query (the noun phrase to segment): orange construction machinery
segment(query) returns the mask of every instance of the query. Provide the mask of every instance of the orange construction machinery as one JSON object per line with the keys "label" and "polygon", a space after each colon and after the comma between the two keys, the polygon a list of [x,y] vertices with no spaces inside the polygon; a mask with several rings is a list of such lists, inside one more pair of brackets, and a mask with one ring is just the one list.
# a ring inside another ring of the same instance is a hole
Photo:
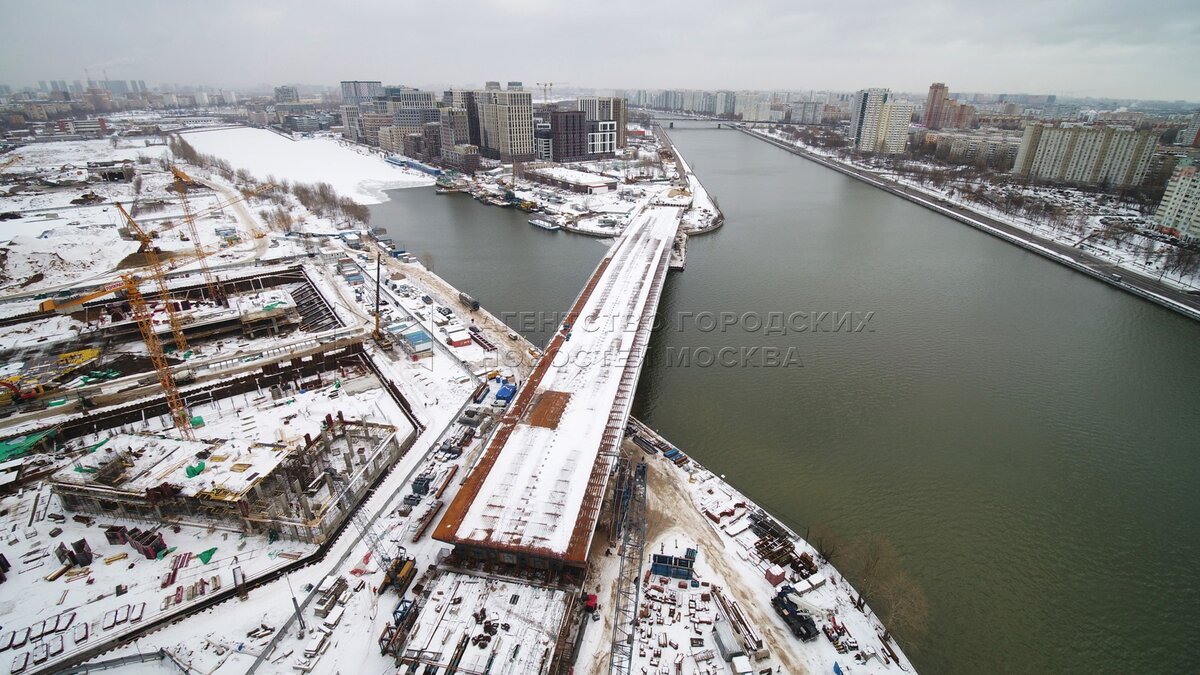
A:
{"label": "orange construction machinery", "polygon": [[[177,388],[175,380],[165,356],[161,341],[154,329],[151,310],[140,290],[141,279],[131,274],[123,274],[120,281],[109,284],[98,290],[61,301],[47,299],[41,303],[42,312],[56,311],[65,313],[71,308],[105,295],[123,292],[130,305],[132,317],[137,324],[164,393],[174,424],[184,438],[194,439],[190,417]],[[160,296],[174,322],[172,302],[159,283]],[[181,331],[176,334],[177,341],[183,337]],[[207,256],[211,252],[202,252],[202,257]],[[124,214],[124,209],[118,206]]]}
{"label": "orange construction machinery", "polygon": [[43,300],[39,306],[39,310],[44,313],[54,312],[69,313],[67,310],[92,300],[115,293],[124,289],[126,285],[124,281],[118,281],[109,284],[97,290],[80,295],[62,299],[56,299],[52,298]]}
{"label": "orange construction machinery", "polygon": [[187,351],[187,344],[179,318],[171,301],[166,285],[165,274],[162,261],[154,245],[151,235],[141,228],[120,203],[116,203],[117,208],[125,219],[131,234],[141,242],[141,249],[145,256],[147,265],[158,292],[158,296],[163,302],[167,312],[176,347],[180,353]]}
{"label": "orange construction machinery", "polygon": [[[135,322],[136,321],[148,350],[149,356],[157,374],[175,426],[183,437],[190,440],[195,439],[190,416],[183,402],[163,351],[162,345],[154,329],[149,308],[145,299],[140,292],[138,279],[132,275],[126,274],[122,278]],[[169,298],[164,304],[170,306]]]}

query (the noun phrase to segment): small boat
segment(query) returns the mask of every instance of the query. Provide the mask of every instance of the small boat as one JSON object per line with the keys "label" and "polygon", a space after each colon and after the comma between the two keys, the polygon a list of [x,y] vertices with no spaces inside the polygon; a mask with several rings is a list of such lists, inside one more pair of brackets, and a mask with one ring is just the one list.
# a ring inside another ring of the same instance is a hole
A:
{"label": "small boat", "polygon": [[117,614],[116,610],[109,610],[104,616],[102,626],[104,630],[108,630],[116,625],[116,618]]}
{"label": "small boat", "polygon": [[61,635],[55,635],[49,642],[49,652],[50,656],[56,656],[62,652],[64,648],[64,642]]}
{"label": "small boat", "polygon": [[28,665],[29,659],[29,654],[26,652],[20,652],[14,656],[12,663],[10,672],[14,675],[16,675],[25,671]]}
{"label": "small boat", "polygon": [[125,605],[117,609],[116,620],[116,624],[124,623],[129,617],[129,605]]}
{"label": "small boat", "polygon": [[70,612],[61,614],[57,617],[56,622],[55,632],[62,632],[71,627],[76,617],[76,612],[72,611]]}
{"label": "small boat", "polygon": [[140,621],[143,617],[145,607],[145,603],[143,602],[131,607],[129,621],[133,623]]}
{"label": "small boat", "polygon": [[44,642],[35,647],[32,653],[32,659],[35,664],[39,664],[45,662],[48,657],[49,651],[48,647]]}
{"label": "small boat", "polygon": [[30,629],[27,627],[16,632],[15,636],[12,641],[12,648],[18,648],[23,647],[29,639]]}
{"label": "small boat", "polygon": [[87,641],[89,635],[89,625],[86,623],[81,623],[76,625],[74,631],[74,639],[75,645]]}
{"label": "small boat", "polygon": [[555,220],[542,215],[536,215],[528,219],[529,224],[533,225],[540,228],[551,231],[556,231],[561,229],[561,224]]}

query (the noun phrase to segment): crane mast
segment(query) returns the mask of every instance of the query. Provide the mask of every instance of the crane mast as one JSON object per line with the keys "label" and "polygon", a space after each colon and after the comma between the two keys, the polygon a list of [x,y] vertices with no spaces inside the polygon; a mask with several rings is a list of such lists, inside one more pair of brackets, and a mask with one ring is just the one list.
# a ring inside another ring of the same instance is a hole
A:
{"label": "crane mast", "polygon": [[154,330],[148,305],[140,291],[138,279],[131,275],[122,275],[134,319],[138,326],[148,350],[151,361],[155,369],[172,417],[174,424],[184,438],[194,441],[194,434],[191,425],[190,417],[179,392],[162,348],[162,344]]}
{"label": "crane mast", "polygon": [[121,204],[117,202],[116,206],[126,221],[132,234],[140,241],[152,276],[156,285],[158,296],[164,303],[168,316],[176,347],[181,353],[187,350],[188,346],[178,317],[167,289],[162,262],[154,248],[152,238],[138,225]]}
{"label": "crane mast", "polygon": [[171,165],[170,170],[174,176],[176,189],[179,194],[184,214],[184,219],[194,246],[199,266],[202,272],[207,290],[210,298],[219,303],[224,303],[224,296],[223,291],[215,278],[206,261],[194,215],[190,207],[187,196],[188,185],[194,182],[188,175],[175,165]]}

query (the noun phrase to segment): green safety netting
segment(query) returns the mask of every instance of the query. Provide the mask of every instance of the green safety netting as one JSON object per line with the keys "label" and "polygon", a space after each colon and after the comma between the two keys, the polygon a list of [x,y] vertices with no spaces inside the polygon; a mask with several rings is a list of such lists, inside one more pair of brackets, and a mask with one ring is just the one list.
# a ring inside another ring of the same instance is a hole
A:
{"label": "green safety netting", "polygon": [[34,447],[45,438],[52,437],[57,433],[57,429],[51,429],[46,431],[35,434],[8,439],[0,441],[0,462],[6,461],[12,458],[21,456]]}
{"label": "green safety netting", "polygon": [[197,557],[205,564],[209,563],[213,556],[218,549],[215,547],[204,551],[198,554]]}
{"label": "green safety netting", "polygon": [[203,471],[205,467],[205,463],[201,460],[197,465],[193,466],[190,465],[186,467],[186,475],[190,478],[194,477],[198,475]]}

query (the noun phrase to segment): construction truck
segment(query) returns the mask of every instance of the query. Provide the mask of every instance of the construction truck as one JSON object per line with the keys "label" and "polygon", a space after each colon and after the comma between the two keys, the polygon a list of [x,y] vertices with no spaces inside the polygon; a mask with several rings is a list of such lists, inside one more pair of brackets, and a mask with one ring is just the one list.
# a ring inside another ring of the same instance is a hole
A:
{"label": "construction truck", "polygon": [[806,641],[811,641],[820,635],[810,610],[801,607],[803,602],[797,602],[798,598],[790,585],[784,584],[771,602],[773,608],[788,626],[794,636]]}

